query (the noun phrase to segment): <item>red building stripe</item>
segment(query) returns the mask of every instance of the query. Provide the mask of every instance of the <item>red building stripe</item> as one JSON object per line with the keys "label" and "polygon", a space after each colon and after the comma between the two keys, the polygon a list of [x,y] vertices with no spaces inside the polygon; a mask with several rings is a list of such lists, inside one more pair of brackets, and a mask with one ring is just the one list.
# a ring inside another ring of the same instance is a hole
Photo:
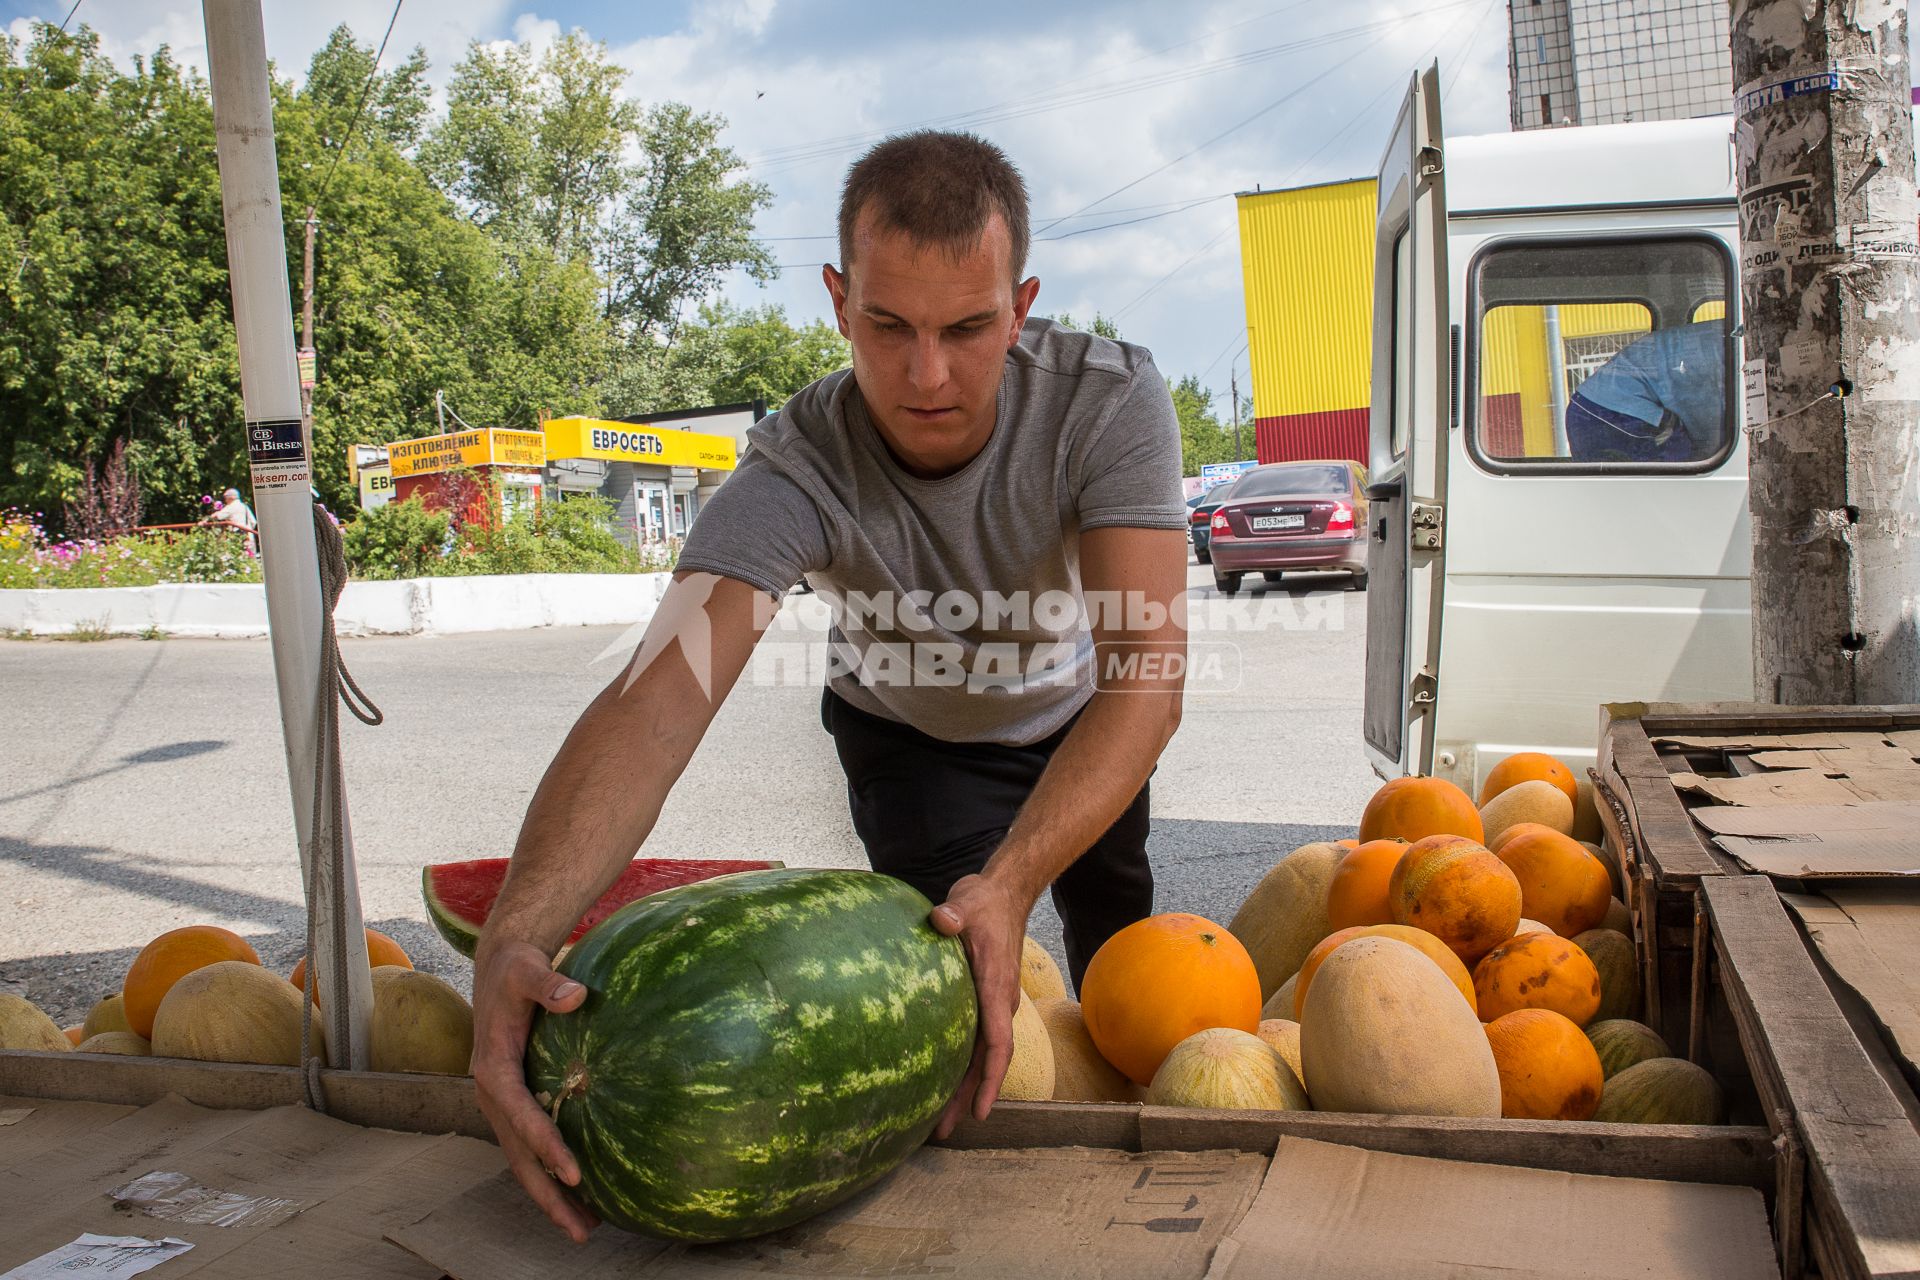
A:
{"label": "red building stripe", "polygon": [[1356,408],[1256,418],[1255,426],[1256,459],[1262,464],[1313,459],[1347,459],[1364,464],[1368,461],[1369,408],[1363,405]]}

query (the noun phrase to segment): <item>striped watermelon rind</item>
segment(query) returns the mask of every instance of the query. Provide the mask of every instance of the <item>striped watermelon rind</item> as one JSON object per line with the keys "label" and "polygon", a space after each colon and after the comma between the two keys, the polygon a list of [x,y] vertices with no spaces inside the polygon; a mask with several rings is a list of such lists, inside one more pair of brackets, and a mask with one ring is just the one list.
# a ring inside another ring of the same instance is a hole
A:
{"label": "striped watermelon rind", "polygon": [[537,1013],[526,1056],[529,1088],[542,1099],[581,1166],[580,1195],[604,1220],[658,1238],[707,1243],[753,1236],[804,1220],[874,1183],[924,1142],[969,1065],[977,1021],[974,987],[963,946],[930,928],[928,899],[903,882],[873,872],[775,870],[740,874],[666,891],[623,908],[575,944],[559,968],[588,988],[586,1003],[570,1014]]}
{"label": "striped watermelon rind", "polygon": [[[422,871],[422,894],[431,922],[443,938],[456,950],[470,959],[506,877],[510,859],[493,858],[429,865]],[[722,875],[783,866],[779,861],[707,860],[641,858],[633,860],[574,926],[567,942],[576,941],[592,927],[626,904],[662,890]]]}

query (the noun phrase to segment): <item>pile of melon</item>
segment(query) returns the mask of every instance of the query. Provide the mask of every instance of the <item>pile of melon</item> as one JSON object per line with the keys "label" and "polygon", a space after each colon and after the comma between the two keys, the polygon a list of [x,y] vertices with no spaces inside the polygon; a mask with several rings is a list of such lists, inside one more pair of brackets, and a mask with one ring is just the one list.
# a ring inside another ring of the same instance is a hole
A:
{"label": "pile of melon", "polygon": [[[20,996],[0,995],[0,1048],[176,1058],[218,1062],[292,1066],[300,1065],[305,960],[284,978],[263,966],[253,948],[237,934],[215,925],[197,925],[172,930],[152,940],[136,955],[119,992],[96,1003],[83,1024],[62,1030],[42,1011]],[[384,934],[368,928],[366,937],[374,994],[370,1043],[371,1069],[378,1071],[466,1074],[472,1048],[472,1010],[460,993],[436,976],[416,971],[402,947]],[[324,1018],[314,1017],[307,1027],[309,1056],[324,1056]]]}
{"label": "pile of melon", "polygon": [[1493,769],[1478,800],[1441,778],[1407,777],[1386,784],[1368,803],[1355,839],[1305,845],[1282,858],[1259,882],[1227,927],[1186,913],[1155,916],[1122,929],[1092,957],[1075,1004],[1045,952],[1029,939],[1005,1098],[1145,1102],[1174,1106],[1687,1124],[1718,1123],[1724,1107],[1719,1087],[1705,1070],[1672,1054],[1656,1032],[1638,1022],[1639,984],[1630,916],[1620,899],[1617,873],[1600,854],[1592,799],[1562,763],[1540,753],[1521,753]]}

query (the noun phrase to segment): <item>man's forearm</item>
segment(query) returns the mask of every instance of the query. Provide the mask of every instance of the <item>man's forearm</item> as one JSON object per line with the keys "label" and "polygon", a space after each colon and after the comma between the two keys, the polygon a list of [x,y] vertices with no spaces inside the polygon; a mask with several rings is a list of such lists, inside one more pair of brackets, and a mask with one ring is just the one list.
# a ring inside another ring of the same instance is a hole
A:
{"label": "man's forearm", "polygon": [[1146,781],[1179,723],[1181,699],[1179,692],[1098,691],[1047,766],[1005,840],[984,869],[985,877],[1002,882],[1024,902],[1032,902],[1124,813]]}

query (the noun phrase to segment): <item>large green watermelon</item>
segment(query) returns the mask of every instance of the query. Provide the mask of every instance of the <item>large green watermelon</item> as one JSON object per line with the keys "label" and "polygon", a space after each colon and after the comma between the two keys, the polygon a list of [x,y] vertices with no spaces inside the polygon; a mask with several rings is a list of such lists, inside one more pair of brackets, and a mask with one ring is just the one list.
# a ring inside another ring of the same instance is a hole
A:
{"label": "large green watermelon", "polygon": [[871,872],[774,870],[736,874],[661,892],[623,908],[582,937],[559,967],[590,991],[575,1013],[536,1015],[527,1051],[527,1077],[580,1163],[582,1197],[602,1218],[632,1230],[679,1241],[720,1241],[756,1235],[804,1220],[873,1183],[924,1142],[969,1064],[977,1019],[975,992],[963,946],[930,928],[928,899],[897,879]]}

